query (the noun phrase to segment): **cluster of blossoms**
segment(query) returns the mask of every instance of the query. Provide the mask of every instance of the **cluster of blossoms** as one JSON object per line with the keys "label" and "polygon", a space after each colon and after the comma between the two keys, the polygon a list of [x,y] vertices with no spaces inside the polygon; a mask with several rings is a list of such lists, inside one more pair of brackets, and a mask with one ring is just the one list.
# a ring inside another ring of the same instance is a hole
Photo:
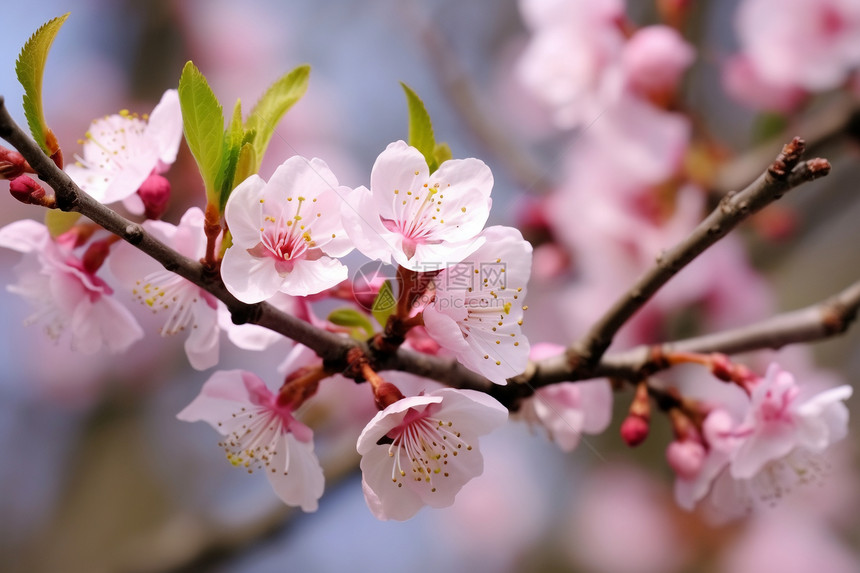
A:
{"label": "cluster of blossoms", "polygon": [[[370,188],[343,188],[323,160],[293,156],[278,166],[268,181],[254,174],[234,188],[224,209],[224,223],[230,234],[230,243],[215,242],[223,284],[240,302],[266,302],[337,332],[335,324],[315,318],[306,305],[309,295],[328,296],[349,285],[347,268],[339,259],[355,248],[376,261],[398,264],[402,274],[397,311],[392,318],[404,333],[417,326],[408,344],[451,356],[500,385],[525,370],[530,347],[521,330],[532,249],[515,228],[483,227],[489,215],[493,177],[488,167],[478,159],[447,160],[432,174],[422,153],[400,140],[387,147],[373,166]],[[31,321],[43,320],[54,336],[69,324],[73,347],[92,353],[104,345],[123,352],[144,333],[105,280],[95,274],[104,266],[104,274],[146,308],[166,315],[162,336],[186,332],[185,351],[192,366],[203,371],[218,364],[221,329],[242,349],[263,349],[274,340],[258,327],[231,325],[225,305],[206,290],[169,271],[131,245],[98,235],[97,226],[76,224],[59,237],[52,237],[44,224],[24,220],[0,230],[0,245],[28,253],[15,287],[40,309]],[[367,502],[380,518],[407,519],[423,505],[449,506],[462,485],[483,471],[477,439],[507,420],[507,409],[484,393],[445,389],[406,398],[391,383],[370,381],[380,411],[358,438]],[[313,451],[313,431],[293,416],[324,379],[332,376],[319,365],[287,366],[286,383],[274,393],[256,375],[242,371],[215,372],[204,386],[199,397],[178,415],[182,420],[208,420],[224,437],[223,445],[232,463],[249,469],[264,468],[277,494],[287,503],[313,511],[323,490],[323,473]],[[182,134],[182,120],[177,92],[168,91],[148,118],[123,112],[94,121],[84,141],[83,156],[66,170],[80,187],[105,204],[121,202],[130,213],[144,216],[143,229],[180,255],[196,260],[206,258],[206,215],[196,206],[185,212],[178,226],[160,220],[171,190],[163,174],[175,159]]]}
{"label": "cluster of blossoms", "polygon": [[789,493],[795,486],[820,480],[827,464],[820,455],[831,445],[847,435],[848,411],[844,403],[852,394],[852,387],[844,385],[817,392],[808,385],[800,386],[791,373],[772,362],[763,378],[745,372],[731,380],[743,387],[743,399],[739,408],[732,408],[727,404],[712,404],[698,428],[678,413],[674,421],[676,439],[667,448],[667,459],[678,476],[674,495],[681,506],[688,509],[707,498],[706,505],[716,519],[723,520],[743,515],[757,504],[772,504]]}
{"label": "cluster of blossoms", "polygon": [[[486,164],[475,158],[434,161],[402,140],[389,144],[373,163],[369,187],[344,187],[324,161],[294,155],[279,165],[267,181],[255,173],[234,184],[223,204],[189,208],[177,226],[161,220],[171,193],[165,173],[176,157],[184,128],[179,93],[170,89],[148,118],[123,112],[94,121],[85,137],[82,155],[65,171],[81,188],[103,204],[121,203],[150,236],[180,256],[203,261],[234,298],[246,304],[265,302],[333,333],[357,336],[348,323],[368,324],[344,374],[369,386],[377,412],[356,437],[366,503],[379,519],[406,520],[425,506],[448,507],[465,484],[484,470],[478,440],[507,421],[509,406],[525,423],[542,428],[562,450],[572,451],[586,434],[599,434],[609,427],[614,388],[606,379],[555,383],[505,406],[484,392],[444,388],[406,394],[395,373],[376,372],[365,352],[389,353],[402,345],[416,351],[451,358],[499,386],[526,371],[529,362],[563,354],[564,348],[546,344],[531,345],[522,330],[534,249],[516,227],[487,226],[494,177]],[[696,151],[689,119],[675,111],[681,77],[696,55],[674,28],[654,25],[636,30],[625,20],[622,0],[522,0],[522,12],[534,34],[518,67],[522,81],[550,106],[560,129],[589,127],[571,147],[568,178],[538,209],[541,227],[554,239],[540,246],[564,250],[570,268],[553,267],[553,272],[576,271],[577,284],[561,296],[576,301],[563,310],[564,338],[578,336],[663,249],[687,236],[707,203],[702,177],[687,167]],[[744,392],[745,404],[735,413],[723,404],[652,398],[659,389],[642,380],[620,432],[630,446],[647,437],[652,401],[668,413],[675,433],[666,455],[677,476],[676,500],[688,510],[707,498],[732,514],[748,508],[754,499],[770,500],[817,475],[818,455],[846,434],[848,386],[811,395],[775,363],[762,378],[717,358],[696,358]],[[149,256],[89,223],[73,222],[59,233],[30,220],[0,228],[0,245],[26,254],[14,290],[38,308],[30,322],[43,322],[53,338],[70,330],[72,347],[90,354],[104,347],[119,353],[144,336],[142,328],[114,294],[119,291],[166,318],[161,336],[186,332],[185,350],[191,366],[202,371],[218,365],[221,330],[241,349],[262,350],[278,340],[273,333],[252,325],[233,325],[227,307],[208,290],[165,269]],[[280,500],[313,512],[324,490],[324,472],[314,450],[314,431],[300,420],[302,408],[323,384],[343,383],[344,378],[298,344],[283,365],[284,382],[275,389],[245,370],[215,371],[178,419],[208,422],[223,438],[221,445],[232,465],[264,472]],[[700,306],[707,326],[722,327],[767,311],[772,303],[761,278],[751,270],[738,243],[726,240],[709,254],[708,265],[680,280],[627,326],[622,342],[647,342],[680,306]],[[358,298],[343,258],[354,250],[379,263],[396,266],[396,285],[370,281],[368,302],[321,320],[311,311],[310,300]],[[3,165],[13,193],[23,201],[53,207],[36,181]],[[838,73],[822,76],[802,86],[830,85]]]}

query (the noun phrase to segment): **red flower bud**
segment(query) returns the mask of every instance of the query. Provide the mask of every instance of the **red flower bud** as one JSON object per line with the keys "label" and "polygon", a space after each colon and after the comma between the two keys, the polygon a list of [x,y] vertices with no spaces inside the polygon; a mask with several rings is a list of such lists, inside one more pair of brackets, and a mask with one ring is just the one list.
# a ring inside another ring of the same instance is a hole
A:
{"label": "red flower bud", "polygon": [[162,176],[153,172],[141,185],[138,190],[138,194],[143,202],[145,210],[145,216],[149,219],[158,219],[163,215],[166,210],[170,195],[171,188],[168,180]]}
{"label": "red flower bud", "polygon": [[631,447],[635,447],[641,444],[648,436],[650,425],[648,420],[635,415],[629,415],[623,422],[620,430],[622,438],[627,445]]}

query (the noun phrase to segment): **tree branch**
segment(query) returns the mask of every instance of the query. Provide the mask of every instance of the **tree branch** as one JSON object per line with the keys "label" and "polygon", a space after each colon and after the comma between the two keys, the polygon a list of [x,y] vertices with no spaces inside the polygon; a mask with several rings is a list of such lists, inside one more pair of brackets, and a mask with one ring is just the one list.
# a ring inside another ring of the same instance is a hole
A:
{"label": "tree branch", "polygon": [[730,193],[725,196],[716,209],[695,228],[687,238],[670,250],[659,255],[654,266],[644,272],[635,283],[592,327],[583,337],[568,349],[568,359],[573,367],[589,370],[598,362],[620,328],[665,284],[695,258],[737,226],[740,222],[779,198],[787,191],[801,184],[825,175],[830,171],[830,164],[824,159],[812,159],[802,163],[800,159],[805,143],[799,138],[794,138],[764,173],[739,193]]}
{"label": "tree branch", "polygon": [[508,407],[515,408],[520,398],[530,395],[536,388],[563,381],[575,381],[605,376],[635,380],[666,367],[658,358],[668,352],[714,352],[733,353],[822,339],[843,332],[853,320],[860,305],[860,282],[820,304],[778,316],[747,327],[656,346],[641,346],[628,351],[603,355],[614,334],[654,293],[683,267],[748,216],[776,199],[787,190],[826,174],[830,166],[825,160],[815,159],[799,163],[803,142],[796,138],[759,178],[740,193],[728,195],[717,209],[697,227],[689,237],[659,259],[573,349],[575,361],[569,360],[571,352],[528,365],[528,369],[505,386],[496,385],[452,359],[426,355],[398,348],[393,352],[383,352],[368,345],[321,329],[277,309],[266,303],[244,304],[226,290],[219,276],[208,273],[200,262],[186,258],[152,237],[141,225],[128,220],[96,201],[77,186],[11,118],[0,96],[0,136],[14,146],[28,161],[33,168],[55,191],[58,205],[65,210],[79,212],[160,262],[163,266],[211,293],[227,305],[236,323],[255,323],[308,346],[321,356],[332,371],[346,369],[348,351],[358,347],[367,356],[376,371],[398,370],[433,379],[453,387],[475,389],[492,395]]}
{"label": "tree branch", "polygon": [[332,361],[342,360],[347,349],[355,345],[353,341],[315,327],[306,322],[285,313],[266,303],[248,304],[239,301],[226,290],[219,276],[207,273],[201,263],[183,256],[151,236],[142,226],[123,217],[94,199],[78,187],[11,118],[5,105],[4,100],[0,95],[0,137],[7,141],[21,153],[40,177],[55,190],[58,209],[79,212],[110,232],[115,234],[139,249],[163,265],[165,269],[179,275],[207,291],[226,304],[235,322],[239,324],[248,322],[263,326],[294,340],[298,340],[312,349],[325,360]]}

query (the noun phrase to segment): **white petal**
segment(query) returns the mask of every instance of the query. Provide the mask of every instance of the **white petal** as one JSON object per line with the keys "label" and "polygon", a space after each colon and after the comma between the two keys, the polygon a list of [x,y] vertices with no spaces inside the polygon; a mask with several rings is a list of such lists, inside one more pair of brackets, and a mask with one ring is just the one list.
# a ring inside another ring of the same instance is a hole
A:
{"label": "white petal", "polygon": [[166,91],[150,115],[146,129],[145,134],[157,151],[159,161],[165,164],[171,164],[175,161],[182,137],[183,123],[179,98],[177,90],[171,89]]}
{"label": "white petal", "polygon": [[357,249],[371,259],[383,261],[387,264],[391,262],[391,254],[401,250],[402,238],[387,230],[382,224],[371,193],[366,187],[359,187],[351,192],[345,199],[341,207],[342,222],[348,236]]}
{"label": "white petal", "polygon": [[0,229],[0,246],[24,253],[41,250],[46,242],[50,240],[48,231],[45,225],[29,219],[22,219],[6,225]]}
{"label": "white petal", "polygon": [[248,248],[253,247],[261,241],[261,230],[263,219],[263,214],[261,200],[266,184],[258,175],[254,174],[247,178],[232,191],[225,207],[225,218],[233,239],[233,245]]}
{"label": "white petal", "polygon": [[324,290],[335,286],[348,278],[348,269],[338,260],[324,256],[316,260],[297,259],[294,263],[294,267],[284,278],[280,288],[281,292],[294,296],[305,296],[318,293]]}
{"label": "white petal", "polygon": [[253,257],[245,248],[235,245],[226,251],[223,257],[221,267],[221,275],[226,287],[235,297],[243,302],[251,304],[263,301],[274,295],[280,288],[284,281],[283,277],[276,271],[274,259]]}
{"label": "white petal", "polygon": [[[318,507],[318,501],[324,490],[324,477],[322,469],[314,452],[313,442],[302,442],[298,440],[289,432],[281,436],[275,453],[265,471],[273,489],[280,499],[290,506],[300,506],[304,512],[315,512]],[[289,465],[286,464],[287,452],[289,452]]]}

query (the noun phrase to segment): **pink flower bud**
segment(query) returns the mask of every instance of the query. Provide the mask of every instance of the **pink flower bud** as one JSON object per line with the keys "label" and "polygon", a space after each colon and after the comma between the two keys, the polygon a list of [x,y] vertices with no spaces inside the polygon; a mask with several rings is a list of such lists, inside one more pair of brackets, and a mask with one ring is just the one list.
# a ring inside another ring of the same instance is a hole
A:
{"label": "pink flower bud", "polygon": [[45,204],[45,192],[42,186],[32,178],[26,175],[21,175],[11,180],[9,187],[12,196],[23,203],[28,204],[41,205]]}
{"label": "pink flower bud", "polygon": [[641,444],[648,436],[650,424],[648,420],[639,416],[633,415],[629,415],[624,421],[621,426],[620,432],[622,438],[627,445],[631,447],[635,447]]}
{"label": "pink flower bud", "polygon": [[21,154],[13,150],[0,146],[0,179],[7,179],[11,180],[16,178],[29,171],[29,165]]}
{"label": "pink flower bud", "polygon": [[678,476],[683,479],[694,479],[700,472],[706,456],[706,451],[704,447],[700,442],[694,440],[672,441],[667,448],[666,455],[668,463]]}
{"label": "pink flower bud", "polygon": [[168,180],[162,176],[153,172],[140,186],[138,193],[144,205],[144,210],[145,216],[149,219],[159,219],[166,210],[170,195],[171,188]]}
{"label": "pink flower bud", "polygon": [[667,26],[656,25],[643,28],[636,32],[626,45],[622,59],[624,69],[630,86],[632,90],[648,97],[663,98],[675,91],[682,75],[695,59],[695,51],[691,45],[687,43],[677,31]]}

